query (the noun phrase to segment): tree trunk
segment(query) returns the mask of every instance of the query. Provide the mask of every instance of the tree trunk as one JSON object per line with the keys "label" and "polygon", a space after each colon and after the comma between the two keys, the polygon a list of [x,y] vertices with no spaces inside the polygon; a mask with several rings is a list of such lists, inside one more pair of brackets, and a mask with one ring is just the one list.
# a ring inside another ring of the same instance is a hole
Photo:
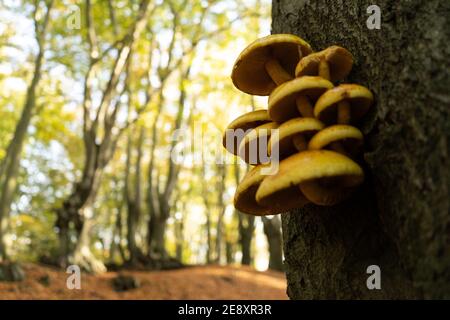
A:
{"label": "tree trunk", "polygon": [[247,232],[248,233],[242,233],[241,236],[240,240],[242,255],[241,264],[244,265],[251,265],[252,261],[251,250],[251,244],[253,236],[252,234]]}
{"label": "tree trunk", "polygon": [[225,165],[221,164],[216,164],[217,175],[219,176],[219,180],[217,183],[217,188],[218,196],[217,203],[218,213],[218,217],[216,229],[216,243],[215,247],[216,251],[215,263],[221,263],[223,236],[223,218],[225,213],[226,207],[224,203],[223,196],[225,192],[226,182],[226,169]]}
{"label": "tree trunk", "polygon": [[235,249],[235,244],[231,241],[227,240],[225,243],[226,255],[226,261],[227,265],[230,265],[235,263],[234,257]]}
{"label": "tree trunk", "polygon": [[17,178],[22,150],[26,138],[27,132],[35,107],[36,91],[41,78],[42,65],[44,60],[45,40],[49,23],[51,10],[53,5],[53,0],[46,4],[47,6],[45,15],[41,24],[37,19],[38,5],[35,6],[33,15],[38,52],[35,58],[33,74],[31,81],[27,89],[25,100],[21,115],[15,129],[13,137],[7,148],[5,156],[0,165],[0,262],[7,259],[6,247],[4,241],[4,235],[6,227],[5,219],[9,214],[10,208],[17,185]]}
{"label": "tree trunk", "polygon": [[246,215],[238,211],[239,219],[239,240],[241,248],[242,255],[241,264],[244,265],[252,265],[251,245],[253,237],[255,226],[254,224],[255,218],[254,216]]}
{"label": "tree trunk", "polygon": [[1,219],[0,217],[0,263],[5,260],[6,260],[7,256],[6,247],[4,240],[3,230],[7,229],[1,224],[5,224],[5,219]]}
{"label": "tree trunk", "polygon": [[74,244],[70,240],[71,236],[79,237],[83,231],[85,220],[84,212],[90,209],[90,205],[95,197],[98,190],[101,171],[96,170],[94,163],[97,163],[97,160],[89,160],[97,157],[91,151],[87,156],[85,163],[82,180],[76,184],[74,190],[64,202],[60,208],[56,209],[57,219],[55,224],[58,228],[59,247],[58,264],[63,267],[76,262],[73,258],[80,255],[74,253],[76,249],[81,247]]}
{"label": "tree trunk", "polygon": [[139,256],[139,251],[136,244],[136,238],[137,226],[136,215],[139,210],[136,208],[137,204],[133,201],[129,201],[127,208],[128,212],[127,213],[127,245],[129,253],[129,261],[128,261],[131,265],[135,265],[137,263]]}
{"label": "tree trunk", "polygon": [[[207,209],[206,214],[206,224],[205,222],[206,236],[207,247],[206,256],[206,263],[209,264],[212,262],[212,244],[211,225],[211,211]],[[206,197],[206,196],[207,195],[203,196]]]}
{"label": "tree trunk", "polygon": [[273,217],[274,218],[269,219],[265,217],[261,217],[264,225],[264,232],[267,238],[269,250],[269,268],[274,270],[283,271],[282,243],[281,221],[278,215]]}
{"label": "tree trunk", "polygon": [[153,257],[161,259],[165,259],[167,256],[165,245],[165,235],[167,219],[163,217],[153,216],[151,223],[151,231],[150,252]]}
{"label": "tree trunk", "polygon": [[[167,253],[165,247],[165,234],[167,222],[171,212],[171,201],[180,170],[180,166],[174,162],[171,157],[168,166],[167,180],[160,190],[158,182],[155,186],[153,182],[154,162],[157,140],[157,130],[158,120],[161,114],[165,99],[162,90],[160,98],[157,114],[154,121],[152,131],[152,140],[151,159],[149,165],[149,174],[148,200],[150,216],[148,236],[149,252],[163,258],[167,258]],[[182,124],[184,114],[186,94],[185,81],[189,79],[191,67],[190,63],[183,72],[179,80],[179,85],[180,95],[178,99],[178,108],[176,117],[172,132],[177,134]],[[171,156],[177,144],[177,139],[173,139],[170,145],[169,154]],[[162,77],[160,80],[164,84],[166,78]]]}
{"label": "tree trunk", "polygon": [[[255,216],[245,214],[235,209],[235,214],[237,215],[238,219],[239,242],[241,249],[242,256],[241,260],[241,264],[245,265],[249,265],[252,263],[251,248],[251,244],[255,227]],[[236,156],[234,163],[234,175],[236,186],[240,183],[240,169],[237,157]],[[252,96],[251,100],[254,111],[254,100]]]}
{"label": "tree trunk", "polygon": [[[336,43],[350,50],[354,56],[355,65],[347,81],[367,86],[376,96],[376,106],[362,126],[365,137],[366,182],[353,197],[334,207],[321,207],[310,205],[282,216],[284,246],[289,296],[294,299],[335,298],[349,299],[394,298],[450,298],[450,241],[449,186],[450,166],[448,152],[450,137],[450,65],[448,44],[450,40],[450,3],[446,0],[387,0],[377,1],[382,17],[381,30],[369,30],[366,24],[369,1],[345,0],[331,2],[326,0],[308,1],[273,0],[273,33],[292,33],[300,36],[310,43],[316,51]],[[369,290],[366,284],[368,276],[366,270],[369,265],[379,265],[381,272],[381,290]]]}
{"label": "tree trunk", "polygon": [[[205,214],[206,218],[205,222],[206,240],[206,263],[209,264],[212,262],[212,243],[211,224],[212,206],[210,203],[208,195],[209,195],[208,190],[208,181],[206,181],[206,178],[202,178],[202,186],[203,200],[205,208]],[[206,175],[206,162],[202,153],[202,155],[201,177],[205,177]]]}
{"label": "tree trunk", "polygon": [[[91,79],[96,48],[95,33],[91,19],[92,15],[90,1],[86,1],[87,38],[90,49],[90,66],[85,77],[83,107],[84,111],[83,126],[83,134],[85,150],[85,159],[82,178],[75,183],[73,191],[64,201],[61,207],[55,210],[57,214],[56,226],[58,227],[60,244],[59,264],[65,266],[75,257],[79,256],[78,252],[73,252],[70,240],[71,224],[76,228],[73,233],[77,239],[83,230],[85,218],[82,214],[95,197],[99,187],[100,178],[104,169],[114,154],[116,144],[120,136],[119,134],[114,135],[115,123],[120,104],[120,98],[113,103],[119,81],[121,76],[129,65],[129,61],[134,44],[139,37],[147,21],[147,16],[150,5],[150,0],[141,0],[136,18],[118,50],[116,59],[112,67],[107,84],[103,91],[95,118],[91,119]],[[106,112],[108,117],[100,117],[100,111],[113,108],[114,112]],[[99,126],[104,129],[101,136],[98,131]],[[85,260],[93,255],[84,255]],[[104,122],[99,122],[101,118],[104,118]],[[77,263],[76,259],[70,263]],[[92,261],[93,266],[97,261]],[[127,71],[127,76],[131,72]]]}
{"label": "tree trunk", "polygon": [[84,270],[94,273],[102,273],[106,271],[106,268],[102,261],[95,257],[90,249],[90,232],[93,226],[94,222],[92,219],[84,219],[83,226],[78,239],[73,255],[73,259],[72,263],[77,265]]}
{"label": "tree trunk", "polygon": [[184,221],[182,217],[181,220],[176,222],[175,226],[176,244],[176,259],[181,262],[183,257],[183,245],[185,240],[184,237]]}
{"label": "tree trunk", "polygon": [[139,135],[137,145],[137,154],[134,167],[135,167],[134,174],[134,182],[132,185],[130,182],[131,175],[130,174],[132,163],[131,159],[132,155],[132,134],[130,131],[128,138],[126,167],[125,184],[125,197],[127,204],[127,238],[128,250],[130,254],[129,263],[134,266],[137,263],[139,258],[143,256],[137,246],[136,241],[137,226],[140,218],[141,212],[141,169],[143,149],[144,133],[144,127],[139,127]]}

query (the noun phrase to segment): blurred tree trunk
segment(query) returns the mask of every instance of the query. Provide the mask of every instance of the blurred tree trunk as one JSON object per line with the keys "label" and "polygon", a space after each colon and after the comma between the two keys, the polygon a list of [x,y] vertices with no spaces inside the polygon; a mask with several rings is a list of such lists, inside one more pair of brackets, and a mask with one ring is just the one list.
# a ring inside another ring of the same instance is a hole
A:
{"label": "blurred tree trunk", "polygon": [[38,16],[42,16],[39,7],[39,1],[36,1],[33,14],[35,37],[38,47],[38,51],[34,61],[34,68],[32,78],[27,90],[22,112],[18,122],[12,139],[7,147],[5,156],[2,160],[0,166],[0,258],[0,262],[8,258],[4,241],[4,232],[6,228],[6,219],[9,214],[14,192],[17,186],[17,178],[19,167],[21,154],[30,122],[34,112],[35,106],[36,91],[40,81],[45,49],[47,31],[50,19],[50,15],[54,1],[46,1],[46,11],[41,22]]}
{"label": "blurred tree trunk", "polygon": [[[241,264],[245,265],[249,265],[252,263],[251,246],[252,241],[255,228],[255,216],[245,214],[235,209],[235,213],[238,217],[239,244],[240,244],[242,256],[241,260]],[[235,182],[237,187],[240,181],[240,171],[239,166],[238,159],[239,158],[235,157],[234,166]]]}
{"label": "blurred tree trunk", "polygon": [[206,168],[207,164],[203,152],[201,156],[202,157],[201,176],[203,177],[202,182],[202,195],[203,201],[205,208],[205,217],[206,245],[207,246],[206,251],[206,263],[209,264],[212,262],[212,247],[211,222],[212,206],[208,197],[209,194],[208,189],[208,182],[206,178]]}
{"label": "blurred tree trunk", "polygon": [[217,183],[217,188],[218,198],[217,203],[218,215],[216,237],[216,246],[215,244],[216,252],[216,263],[220,263],[221,258],[222,254],[223,234],[223,215],[224,217],[226,207],[224,203],[223,197],[225,192],[226,184],[226,165],[218,163],[216,165],[217,175],[219,179]]}
{"label": "blurred tree trunk", "polygon": [[269,268],[274,270],[283,271],[282,243],[281,220],[279,216],[275,216],[269,219],[269,218],[262,216],[262,220],[264,225],[264,232],[267,238],[269,250]]}
{"label": "blurred tree trunk", "polygon": [[155,179],[154,174],[156,170],[154,163],[156,146],[157,144],[159,118],[164,104],[163,94],[161,94],[157,116],[155,118],[152,130],[152,143],[149,167],[148,201],[150,212],[150,216],[148,234],[148,242],[149,254],[159,258],[166,258],[167,254],[165,246],[165,239],[166,225],[171,212],[171,202],[180,170],[180,166],[172,160],[172,155],[178,142],[177,138],[183,121],[186,99],[186,90],[185,83],[189,78],[192,60],[188,61],[186,69],[182,72],[179,82],[179,89],[180,95],[178,101],[178,109],[172,132],[176,136],[172,137],[172,141],[168,151],[169,162],[166,180],[164,184],[159,183],[159,176]]}
{"label": "blurred tree trunk", "polygon": [[232,241],[228,240],[227,239],[225,243],[226,255],[226,261],[227,265],[234,264],[235,262],[234,258],[235,250],[235,245]]}
{"label": "blurred tree trunk", "polygon": [[186,211],[186,201],[184,201],[182,205],[181,212],[181,216],[180,218],[176,220],[175,225],[176,255],[176,259],[181,262],[183,257],[183,247],[185,242],[184,235],[184,214]]}
{"label": "blurred tree trunk", "polygon": [[[360,0],[328,1],[324,0],[310,1],[273,0],[273,33],[292,33],[303,37],[316,51],[334,44],[343,45],[354,54],[355,64],[348,82],[363,84],[375,93],[376,106],[361,127],[365,135],[366,182],[352,198],[334,207],[321,207],[310,205],[282,217],[285,259],[289,296],[294,299],[335,298],[343,299],[400,298],[450,298],[450,239],[449,186],[450,166],[448,153],[450,137],[450,53],[448,44],[450,40],[450,2],[446,0],[411,0],[407,1],[381,0],[376,3],[381,9],[381,30],[369,30],[365,22],[373,12],[366,13],[371,2]],[[381,271],[381,290],[368,290],[366,283],[369,276],[365,271],[369,265],[378,265]]]}
{"label": "blurred tree trunk", "polygon": [[[191,198],[191,196],[193,189],[191,185],[186,192],[183,192],[180,187],[181,185],[177,183],[176,192],[176,198],[174,202],[175,206],[180,214],[175,220],[175,229],[176,251],[176,259],[182,263],[184,251],[184,248],[186,244],[185,233],[185,221],[186,215]],[[191,126],[193,117],[194,111],[191,111],[188,121],[188,126]]]}
{"label": "blurred tree trunk", "polygon": [[109,264],[116,264],[119,262],[116,258],[118,252],[120,256],[120,261],[124,262],[127,260],[122,244],[122,236],[123,232],[122,227],[122,215],[123,209],[125,202],[123,189],[121,185],[122,180],[119,176],[115,175],[111,177],[111,191],[108,197],[110,201],[114,204],[112,210],[113,214],[114,222],[112,226],[112,231],[111,242],[109,250]]}
{"label": "blurred tree trunk", "polygon": [[[84,221],[83,226],[79,235],[73,255],[73,260],[78,266],[84,270],[87,270],[94,273],[101,273],[106,271],[106,268],[104,264],[100,259],[96,258],[90,249],[90,233],[94,224],[94,220],[91,218],[86,218]],[[92,210],[92,208],[90,207],[83,210]],[[86,215],[87,217],[92,215]]]}
{"label": "blurred tree trunk", "polygon": [[[167,255],[164,242],[166,225],[168,219],[170,215],[170,207],[173,190],[177,181],[180,168],[173,161],[169,161],[168,173],[163,175],[167,177],[163,186],[160,181],[155,164],[155,151],[158,144],[159,120],[164,104],[164,100],[163,89],[168,78],[173,71],[177,70],[181,71],[179,89],[180,94],[178,102],[178,113],[172,133],[176,133],[180,127],[183,119],[184,104],[186,99],[185,84],[189,79],[190,71],[196,48],[201,41],[206,40],[221,32],[220,28],[206,35],[202,32],[209,7],[204,5],[199,15],[199,19],[194,32],[189,34],[190,46],[181,45],[185,50],[180,54],[180,48],[176,44],[178,37],[183,31],[183,27],[179,12],[186,7],[188,1],[184,0],[177,5],[170,1],[166,4],[169,6],[172,16],[172,26],[171,39],[168,40],[167,59],[160,59],[160,64],[157,68],[160,86],[158,91],[160,100],[157,104],[158,105],[151,131],[152,138],[148,176],[147,200],[149,216],[148,225],[147,242],[149,250],[148,255],[154,254],[163,258]],[[176,139],[174,138],[170,147],[169,158],[177,143]],[[147,103],[151,95],[147,95]],[[185,69],[181,66],[186,62]]]}
{"label": "blurred tree trunk", "polygon": [[127,205],[127,243],[129,254],[129,263],[132,265],[136,264],[142,255],[136,243],[136,239],[137,227],[141,213],[141,169],[143,149],[144,131],[144,126],[139,126],[136,131],[139,131],[137,145],[135,149],[137,150],[137,154],[134,166],[134,183],[131,185],[131,179],[130,170],[132,166],[132,134],[131,129],[128,138],[126,168],[125,185],[125,197]]}
{"label": "blurred tree trunk", "polygon": [[[86,9],[87,39],[89,46],[89,53],[90,61],[89,68],[85,76],[83,108],[83,133],[85,152],[85,159],[81,179],[75,183],[72,193],[67,197],[60,208],[56,209],[57,217],[56,225],[59,230],[58,234],[60,243],[59,264],[65,266],[70,262],[88,267],[91,254],[80,254],[79,249],[89,250],[89,246],[71,245],[70,236],[75,236],[78,240],[82,235],[86,218],[85,213],[94,200],[99,187],[100,179],[104,169],[112,157],[123,129],[114,134],[117,115],[121,106],[119,98],[114,103],[114,97],[123,93],[117,93],[117,87],[121,76],[130,65],[129,61],[134,44],[139,37],[147,21],[150,4],[150,0],[142,0],[136,13],[136,18],[127,35],[121,41],[114,64],[110,71],[110,77],[107,84],[102,93],[100,104],[96,110],[92,110],[92,83],[93,71],[99,59],[98,47],[92,15],[92,10],[90,0],[86,0]],[[84,261],[77,261],[76,257],[83,257]],[[92,267],[97,266],[97,262],[93,260]],[[128,69],[127,76],[131,73]],[[74,230],[70,230],[73,224]]]}
{"label": "blurred tree trunk", "polygon": [[[109,255],[110,259],[110,263],[114,264],[117,260],[116,259],[116,253],[118,250],[120,257],[121,261],[124,262],[127,260],[125,252],[123,247],[122,246],[122,209],[123,208],[119,207],[117,209],[116,220],[113,227],[112,236],[112,240],[110,248],[110,253]],[[117,239],[118,241],[115,240]]]}
{"label": "blurred tree trunk", "polygon": [[239,240],[241,248],[242,255],[241,264],[246,265],[251,265],[252,263],[251,247],[255,226],[254,222],[256,217],[252,216],[246,215],[240,212],[236,212],[239,216]]}
{"label": "blurred tree trunk", "polygon": [[150,234],[151,234],[150,241],[150,251],[152,256],[159,259],[165,259],[167,256],[165,245],[166,222],[169,216],[165,215],[163,216],[153,216],[152,218]]}

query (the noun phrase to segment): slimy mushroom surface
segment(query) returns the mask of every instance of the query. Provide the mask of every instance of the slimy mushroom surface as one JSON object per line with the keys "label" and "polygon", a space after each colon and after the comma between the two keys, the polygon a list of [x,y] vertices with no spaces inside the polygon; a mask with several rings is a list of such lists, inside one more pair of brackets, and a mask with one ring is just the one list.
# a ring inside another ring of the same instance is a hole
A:
{"label": "slimy mushroom surface", "polygon": [[[224,147],[232,154],[237,155],[239,146],[245,134],[248,130],[253,129],[261,125],[266,123],[271,122],[267,110],[257,110],[245,114],[237,118],[230,123],[225,130],[222,141]],[[239,133],[238,130],[243,130]]]}
{"label": "slimy mushroom surface", "polygon": [[274,122],[270,122],[259,126],[251,130],[242,140],[239,146],[238,155],[247,163],[253,165],[269,162],[268,146],[268,142],[273,130],[278,128],[279,124]]}
{"label": "slimy mushroom surface", "polygon": [[339,81],[345,78],[351,71],[353,64],[353,55],[346,49],[339,46],[332,46],[319,52],[313,53],[301,59],[297,65],[295,73],[296,77],[311,76],[319,76],[333,82]]}
{"label": "slimy mushroom surface", "polygon": [[285,159],[280,162],[278,171],[275,175],[267,176],[261,184],[256,194],[256,199],[257,203],[264,204],[271,198],[274,193],[282,192],[295,186],[299,187],[305,197],[310,201],[318,205],[334,205],[341,201],[350,195],[354,188],[362,183],[364,179],[364,174],[362,168],[355,162],[349,158],[336,152],[325,150],[312,150],[298,153]]}
{"label": "slimy mushroom surface", "polygon": [[[314,108],[314,114],[317,119],[328,125],[339,123],[342,124],[354,123],[364,116],[370,108],[373,102],[373,95],[370,90],[363,86],[355,84],[342,84],[325,92],[317,101]],[[345,108],[341,108],[341,106],[345,106]]]}
{"label": "slimy mushroom surface", "polygon": [[279,126],[278,140],[274,141],[276,136],[271,136],[269,143],[269,155],[272,155],[272,149],[275,145],[279,146],[276,150],[278,150],[280,160],[297,152],[306,150],[308,140],[315,134],[324,128],[324,124],[318,120],[313,118],[295,118],[285,122]]}
{"label": "slimy mushroom surface", "polygon": [[244,49],[235,62],[231,76],[234,85],[240,90],[248,94],[265,96],[270,94],[275,87],[285,82],[294,78],[295,70],[298,61],[312,52],[310,45],[302,39],[294,35],[286,34],[277,34],[264,37],[257,40]]}
{"label": "slimy mushroom surface", "polygon": [[261,216],[264,215],[271,215],[286,212],[295,208],[301,207],[308,202],[304,196],[303,196],[298,188],[291,188],[283,191],[272,197],[268,203],[264,205],[258,204],[256,201],[255,195],[261,183],[267,176],[261,174],[261,170],[267,165],[259,165],[254,167],[250,170],[239,184],[235,192],[234,203],[235,208],[242,212],[253,215]]}
{"label": "slimy mushroom surface", "polygon": [[270,94],[268,102],[269,104],[268,110],[269,116],[273,121],[282,122],[301,115],[305,117],[314,117],[313,110],[314,103],[326,91],[333,88],[333,84],[329,81],[320,77],[314,76],[306,76],[301,78],[297,78],[290,81],[286,82],[278,87]]}
{"label": "slimy mushroom surface", "polygon": [[310,140],[308,144],[308,149],[313,150],[317,150],[324,149],[328,148],[340,153],[351,156],[357,154],[359,150],[363,143],[364,138],[362,132],[357,128],[352,126],[346,125],[332,125],[316,133]]}

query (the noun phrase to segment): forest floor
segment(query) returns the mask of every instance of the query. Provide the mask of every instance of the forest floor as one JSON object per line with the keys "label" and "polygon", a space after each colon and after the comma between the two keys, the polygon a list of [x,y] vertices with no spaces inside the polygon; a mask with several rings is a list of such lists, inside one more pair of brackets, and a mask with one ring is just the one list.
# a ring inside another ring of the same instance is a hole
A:
{"label": "forest floor", "polygon": [[[203,266],[189,267],[166,271],[133,271],[109,272],[98,275],[81,274],[81,290],[71,290],[66,287],[66,281],[70,275],[61,270],[46,266],[31,264],[26,264],[22,266],[26,274],[25,280],[16,283],[0,282],[0,299],[165,299],[287,299],[286,293],[286,281],[283,273],[273,271],[259,272],[249,267],[241,266]],[[112,282],[119,275],[131,275],[140,282],[140,287],[122,292],[115,291]]]}

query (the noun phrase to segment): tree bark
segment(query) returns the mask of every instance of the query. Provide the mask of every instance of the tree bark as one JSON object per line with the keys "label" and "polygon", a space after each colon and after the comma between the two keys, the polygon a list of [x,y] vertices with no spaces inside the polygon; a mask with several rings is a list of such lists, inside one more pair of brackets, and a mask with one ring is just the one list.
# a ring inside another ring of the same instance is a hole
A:
{"label": "tree bark", "polygon": [[[251,244],[253,237],[255,226],[255,216],[245,214],[235,209],[235,214],[237,215],[238,219],[239,242],[241,249],[242,256],[241,259],[241,264],[246,265],[250,265],[252,262],[251,248]],[[240,170],[238,160],[236,156],[234,163],[234,175],[236,186],[240,183]],[[251,99],[253,107],[254,105],[254,101],[253,96]]]}
{"label": "tree bark", "polygon": [[206,169],[207,163],[202,152],[202,157],[201,176],[203,177],[202,181],[202,185],[203,201],[205,209],[205,220],[206,242],[206,254],[205,261],[206,259],[206,264],[210,264],[212,261],[212,243],[211,224],[212,206],[209,199],[208,194],[209,196],[208,189],[208,182],[205,177],[206,177]]}
{"label": "tree bark", "polygon": [[[116,94],[117,86],[121,76],[129,65],[129,61],[134,44],[139,37],[147,21],[150,4],[150,0],[141,0],[136,14],[136,18],[122,42],[115,61],[110,71],[110,76],[107,84],[103,91],[100,103],[95,113],[94,119],[91,118],[92,108],[91,90],[92,72],[94,64],[98,61],[98,51],[94,27],[92,21],[92,14],[90,1],[86,0],[86,8],[87,38],[89,45],[90,66],[85,77],[85,82],[83,108],[84,112],[83,127],[83,134],[85,150],[85,159],[82,178],[75,183],[73,191],[65,200],[60,208],[56,209],[57,217],[56,225],[59,230],[60,249],[59,256],[59,265],[66,266],[69,262],[79,264],[74,258],[81,255],[74,251],[81,246],[73,246],[70,241],[71,233],[78,239],[83,229],[85,218],[83,213],[93,200],[97,193],[102,172],[112,157],[120,134],[113,135],[113,129],[116,124],[116,118],[120,105],[120,98],[113,104],[113,98]],[[86,259],[94,256],[85,254]],[[71,232],[71,225],[76,229]],[[104,117],[99,116],[104,113]]]}
{"label": "tree bark", "polygon": [[252,265],[251,245],[253,237],[254,229],[255,228],[254,223],[255,217],[246,215],[238,211],[239,219],[239,240],[241,248],[242,255],[241,264],[244,265]]}
{"label": "tree bark", "polygon": [[[450,166],[448,152],[450,137],[450,65],[448,44],[450,40],[450,2],[443,0],[378,1],[382,16],[381,30],[369,30],[365,24],[369,16],[366,11],[371,2],[359,0],[324,1],[300,1],[274,0],[272,14],[273,20],[272,33],[292,33],[304,38],[316,51],[335,44],[345,47],[354,55],[355,63],[347,82],[365,84],[376,96],[376,106],[362,125],[365,140],[366,182],[349,200],[334,207],[321,207],[309,205],[282,216],[283,233],[289,296],[294,299],[335,298],[349,299],[394,298],[450,298],[450,241],[449,186]],[[381,271],[381,290],[369,290],[366,285],[367,278],[366,267],[377,264]]]}
{"label": "tree bark", "polygon": [[185,226],[184,225],[184,221],[185,205],[183,205],[183,209],[181,212],[182,215],[179,221],[176,221],[175,226],[176,247],[176,259],[181,262],[182,262],[183,258],[183,252],[185,240],[184,235],[184,230]]}
{"label": "tree bark", "polygon": [[137,146],[137,154],[134,166],[134,184],[130,183],[131,176],[130,174],[132,163],[132,133],[130,132],[128,137],[127,154],[126,166],[125,185],[125,197],[127,205],[127,243],[129,254],[129,264],[134,265],[137,263],[139,258],[143,256],[140,251],[136,243],[136,236],[138,224],[141,213],[141,205],[142,201],[141,196],[141,170],[143,149],[144,131],[144,127],[136,128],[139,132]]}
{"label": "tree bark", "polygon": [[216,251],[216,255],[215,262],[220,264],[222,255],[223,233],[223,219],[225,212],[226,207],[224,203],[223,196],[225,192],[226,182],[226,169],[225,165],[221,164],[217,164],[216,166],[217,174],[218,178],[219,176],[219,180],[217,183],[218,201],[217,199],[218,218],[216,228],[216,243],[215,247]]}
{"label": "tree bark", "polygon": [[234,264],[235,262],[234,258],[235,250],[235,243],[231,242],[233,241],[226,240],[225,244],[226,254],[226,264],[229,265]]}
{"label": "tree bark", "polygon": [[269,251],[269,269],[275,270],[282,271],[284,270],[283,266],[282,243],[281,221],[278,215],[270,219],[263,216],[262,219],[264,226],[264,232],[267,238]]}
{"label": "tree bark", "polygon": [[38,20],[38,2],[36,2],[33,15],[36,38],[38,46],[38,52],[34,61],[34,67],[32,79],[27,89],[24,105],[12,139],[7,147],[6,154],[0,165],[0,258],[0,262],[7,259],[6,247],[4,243],[4,234],[6,227],[6,218],[9,214],[10,208],[17,185],[17,177],[21,155],[27,132],[35,107],[36,91],[40,81],[43,62],[44,62],[45,40],[49,23],[51,10],[53,5],[53,0],[46,2],[46,12],[42,24]]}
{"label": "tree bark", "polygon": [[95,222],[89,218],[83,222],[83,225],[77,241],[73,255],[73,262],[77,264],[81,268],[90,272],[95,273],[102,273],[106,271],[106,268],[104,264],[101,260],[96,258],[90,249],[90,233]]}
{"label": "tree bark", "polygon": [[[148,235],[148,241],[149,253],[164,258],[168,257],[165,246],[165,239],[166,225],[171,212],[171,202],[180,170],[180,166],[171,158],[178,142],[175,135],[169,148],[169,159],[167,178],[163,187],[160,189],[158,184],[153,184],[153,173],[155,170],[154,166],[155,150],[157,142],[157,130],[158,120],[161,113],[164,101],[162,92],[160,102],[158,113],[153,123],[152,138],[152,143],[151,158],[149,166],[149,182],[148,197],[150,212],[150,217]],[[178,130],[180,129],[183,122],[186,99],[186,92],[185,81],[189,79],[191,68],[191,59],[187,66],[183,71],[179,80],[179,89],[180,95],[178,99],[178,109],[172,132],[175,134],[179,134]],[[161,78],[163,84],[165,78]]]}

